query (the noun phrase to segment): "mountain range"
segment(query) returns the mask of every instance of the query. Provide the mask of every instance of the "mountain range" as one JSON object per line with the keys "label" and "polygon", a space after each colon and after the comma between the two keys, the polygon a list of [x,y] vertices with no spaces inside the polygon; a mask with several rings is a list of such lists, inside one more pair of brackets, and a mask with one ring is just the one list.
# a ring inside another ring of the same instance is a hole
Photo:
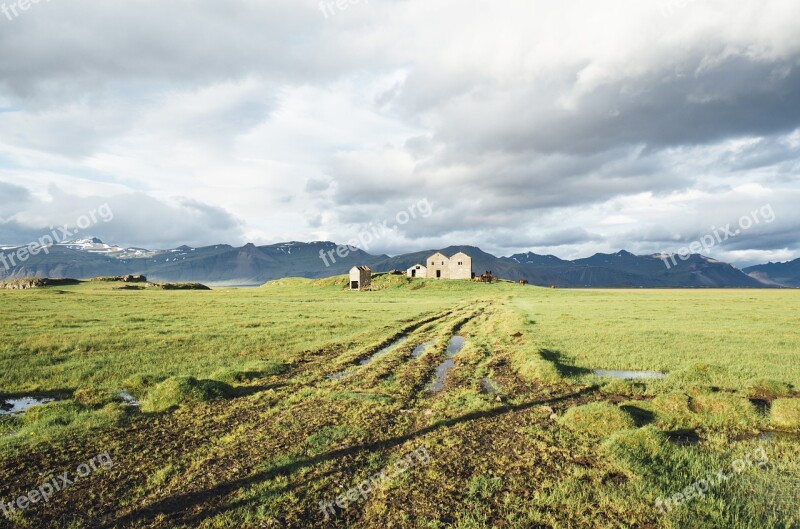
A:
{"label": "mountain range", "polygon": [[[353,265],[369,265],[374,271],[405,270],[416,264],[423,264],[435,249],[395,256],[373,255],[359,249],[352,249],[341,259],[336,253],[338,245],[332,242],[291,242],[262,246],[250,244],[240,247],[222,244],[198,248],[184,246],[167,250],[151,250],[110,245],[94,237],[57,244],[22,261],[18,257],[18,248],[0,248],[0,279],[14,279],[24,277],[79,278],[133,274],[143,274],[156,281],[189,281],[220,285],[258,285],[270,280],[286,277],[318,278],[347,273]],[[663,255],[635,255],[624,250],[613,254],[597,254],[591,257],[569,261],[550,255],[541,255],[528,252],[505,257],[497,257],[472,246],[453,246],[439,250],[448,255],[462,251],[473,257],[473,269],[478,275],[488,270],[501,278],[516,281],[523,279],[534,285],[579,288],[735,288],[800,287],[800,259],[787,263],[770,263],[741,270],[729,264],[696,254],[685,260],[677,259],[667,267]],[[329,255],[325,261],[320,257],[321,253]]]}

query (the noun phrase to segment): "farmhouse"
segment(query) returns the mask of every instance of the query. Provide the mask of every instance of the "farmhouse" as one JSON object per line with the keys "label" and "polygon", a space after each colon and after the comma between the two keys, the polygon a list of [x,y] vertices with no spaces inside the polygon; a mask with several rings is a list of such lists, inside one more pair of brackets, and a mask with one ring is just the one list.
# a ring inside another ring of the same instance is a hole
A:
{"label": "farmhouse", "polygon": [[350,290],[362,290],[368,288],[371,284],[371,275],[372,277],[371,269],[367,266],[354,266],[350,271]]}
{"label": "farmhouse", "polygon": [[470,280],[474,277],[472,270],[472,261],[471,257],[462,252],[457,253],[449,258],[440,252],[436,252],[426,260],[427,267],[419,264],[413,266],[407,270],[408,277],[417,278],[452,279]]}
{"label": "farmhouse", "polygon": [[451,255],[449,266],[449,279],[471,280],[473,278],[472,267],[472,258],[463,252],[459,252],[452,256]]}

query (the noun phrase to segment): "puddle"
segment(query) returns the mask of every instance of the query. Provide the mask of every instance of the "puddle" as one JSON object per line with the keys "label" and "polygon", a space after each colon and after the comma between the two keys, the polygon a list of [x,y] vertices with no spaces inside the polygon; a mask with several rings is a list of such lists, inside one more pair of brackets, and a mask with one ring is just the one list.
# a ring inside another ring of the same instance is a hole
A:
{"label": "puddle", "polygon": [[496,395],[500,393],[501,389],[500,385],[487,377],[481,380],[481,386],[484,392],[491,395]]}
{"label": "puddle", "polygon": [[449,343],[446,351],[447,359],[437,367],[434,380],[427,388],[432,392],[439,392],[444,388],[444,384],[447,373],[456,365],[452,358],[462,349],[465,343],[465,338],[461,336],[453,336]]}
{"label": "puddle", "polygon": [[138,407],[140,404],[138,400],[130,394],[126,392],[122,392],[118,394],[122,400],[124,405],[135,407]]}
{"label": "puddle", "polygon": [[[363,366],[368,364],[380,357],[389,353],[408,340],[408,337],[404,335],[367,358],[363,359],[359,361],[359,366]],[[349,376],[355,372],[355,369],[351,367],[343,371],[325,377],[329,380],[340,380]]]}
{"label": "puddle", "polygon": [[664,373],[652,371],[628,371],[606,370],[599,370],[599,369],[592,372],[598,376],[627,380],[646,379],[664,379],[667,375]]}
{"label": "puddle", "polygon": [[418,346],[412,351],[411,356],[414,359],[416,359],[423,355],[427,348],[433,345],[433,344],[432,340],[431,342],[427,342]]}
{"label": "puddle", "polygon": [[340,380],[352,374],[354,372],[351,370],[347,370],[334,374],[326,376],[328,380]]}
{"label": "puddle", "polygon": [[22,397],[21,398],[5,399],[4,403],[0,405],[0,415],[8,415],[15,416],[23,414],[31,408],[35,406],[55,401],[56,399],[52,398]]}
{"label": "puddle", "polygon": [[464,347],[465,343],[465,338],[461,336],[453,336],[450,341],[446,350],[446,354],[451,357],[457,354]]}
{"label": "puddle", "polygon": [[376,359],[392,351],[402,344],[408,340],[408,336],[401,336],[400,338],[385,347],[372,355],[368,358],[359,361],[359,365],[366,365],[370,363]]}

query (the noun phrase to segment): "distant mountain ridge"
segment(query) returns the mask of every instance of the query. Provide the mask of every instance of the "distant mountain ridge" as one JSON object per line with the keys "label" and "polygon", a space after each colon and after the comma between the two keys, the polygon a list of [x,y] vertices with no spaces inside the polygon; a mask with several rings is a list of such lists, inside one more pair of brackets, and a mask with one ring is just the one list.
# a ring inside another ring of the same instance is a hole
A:
{"label": "distant mountain ridge", "polygon": [[[373,255],[359,249],[350,249],[343,258],[336,253],[339,244],[323,241],[306,243],[297,241],[261,246],[247,244],[239,248],[224,244],[195,248],[184,246],[167,250],[151,250],[110,245],[94,237],[59,244],[6,268],[6,264],[16,249],[0,249],[0,280],[25,277],[80,278],[111,275],[144,274],[153,280],[236,285],[254,285],[285,277],[319,278],[346,273],[354,265],[369,265],[374,271],[405,270],[416,264],[423,264],[432,253],[440,251],[449,256],[462,251],[473,257],[473,269],[478,274],[489,271],[502,278],[516,281],[523,279],[534,285],[576,288],[757,288],[781,286],[798,286],[800,276],[787,268],[785,273],[753,267],[755,275],[749,275],[731,265],[698,255],[693,255],[667,268],[662,255],[638,256],[624,250],[613,254],[597,254],[591,257],[569,261],[550,255],[540,255],[529,252],[499,258],[472,246],[452,246],[442,249],[431,249],[397,256]],[[771,264],[762,267],[779,267]]]}
{"label": "distant mountain ridge", "polygon": [[769,263],[745,268],[744,272],[753,277],[763,282],[777,286],[800,288],[800,258],[792,261],[781,263]]}

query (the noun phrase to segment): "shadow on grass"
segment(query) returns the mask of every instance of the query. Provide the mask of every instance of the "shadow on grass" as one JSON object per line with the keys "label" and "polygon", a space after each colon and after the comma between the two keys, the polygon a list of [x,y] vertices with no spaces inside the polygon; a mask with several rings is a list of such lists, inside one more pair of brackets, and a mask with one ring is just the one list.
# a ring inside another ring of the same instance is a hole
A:
{"label": "shadow on grass", "polygon": [[653,412],[631,405],[621,405],[620,408],[631,416],[636,426],[641,427],[652,423],[655,419],[655,415]]}
{"label": "shadow on grass", "polygon": [[536,406],[553,404],[585,396],[597,391],[598,387],[590,387],[574,393],[554,398],[527,402],[515,405],[468,413],[460,417],[445,420],[402,436],[331,451],[317,456],[307,457],[241,479],[219,484],[206,490],[187,493],[166,498],[121,517],[98,526],[103,529],[109,529],[124,526],[138,526],[158,519],[160,523],[166,522],[165,517],[192,511],[196,513],[190,518],[193,524],[230,509],[221,505],[196,514],[198,506],[211,500],[280,475],[288,475],[307,467],[353,455],[363,451],[375,451],[393,448],[441,429],[477,420],[496,417],[511,413],[521,412]]}
{"label": "shadow on grass", "polygon": [[574,366],[567,362],[564,355],[560,352],[546,349],[540,351],[540,354],[544,360],[553,363],[559,374],[561,376],[565,378],[576,377],[589,374],[593,371],[588,369]]}
{"label": "shadow on grass", "polygon": [[268,385],[238,386],[234,387],[233,391],[232,398],[238,398],[245,397],[271,390],[276,390],[286,386],[286,384],[266,384]]}
{"label": "shadow on grass", "polygon": [[698,444],[701,440],[699,435],[694,429],[679,429],[681,430],[668,431],[670,432],[663,432],[670,441],[680,446],[690,446]]}
{"label": "shadow on grass", "polygon": [[70,389],[57,389],[59,390],[37,391],[7,393],[0,394],[0,400],[5,400],[25,398],[37,398],[35,399],[51,398],[55,400],[66,400],[72,398],[74,390]]}

